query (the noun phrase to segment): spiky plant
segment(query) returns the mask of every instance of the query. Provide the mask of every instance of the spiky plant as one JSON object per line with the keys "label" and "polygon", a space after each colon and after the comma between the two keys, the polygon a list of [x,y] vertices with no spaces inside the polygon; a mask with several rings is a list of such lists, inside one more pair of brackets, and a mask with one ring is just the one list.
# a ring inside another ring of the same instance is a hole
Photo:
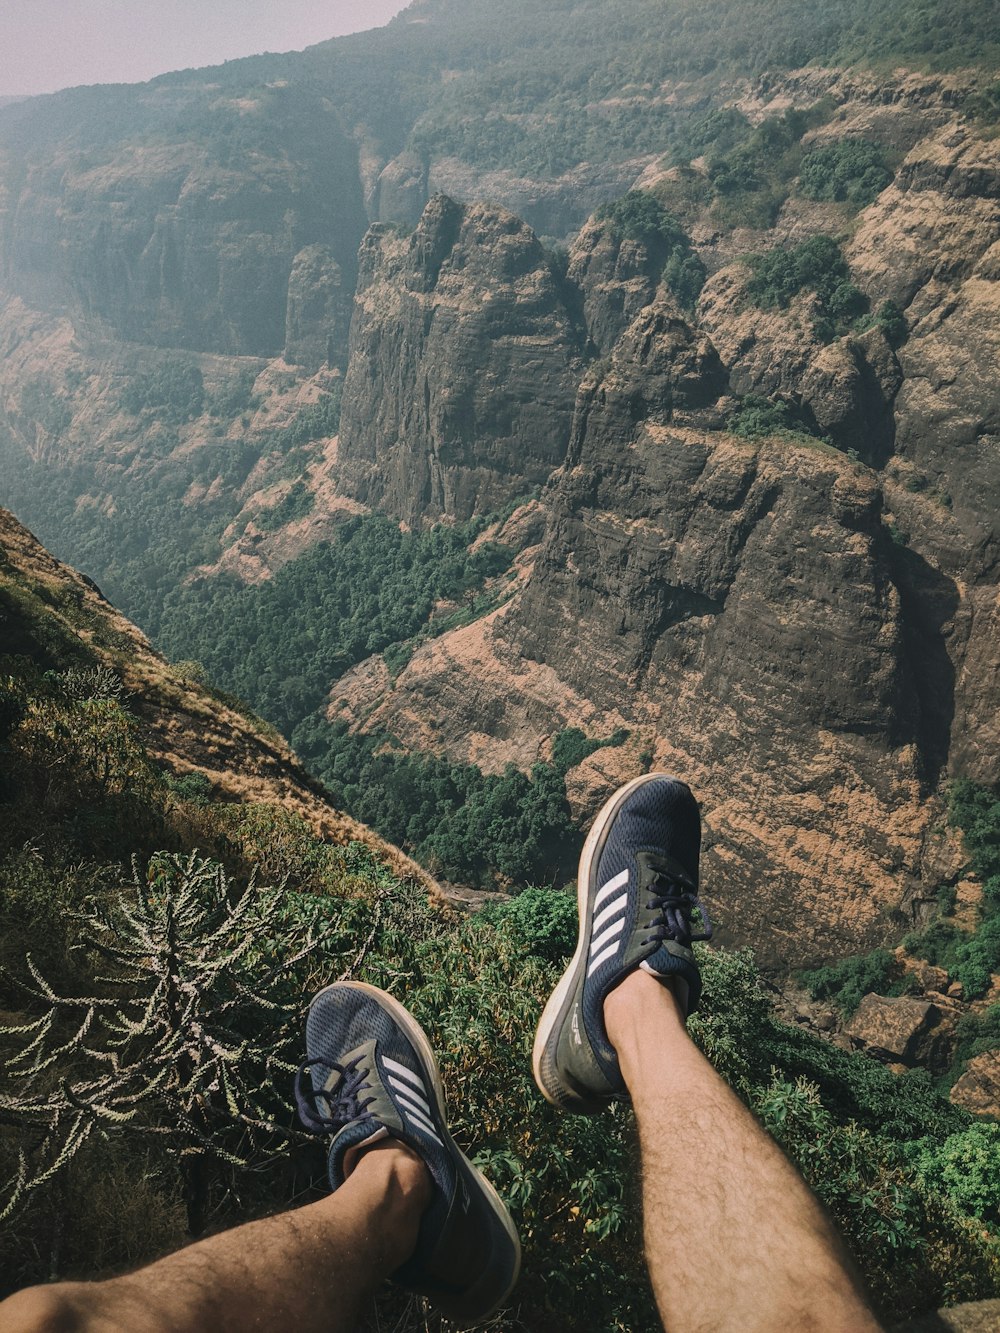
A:
{"label": "spiky plant", "polygon": [[132,881],[112,904],[91,904],[78,915],[82,950],[97,961],[93,996],[59,996],[29,957],[30,982],[22,983],[35,1002],[46,1007],[42,1016],[20,1025],[0,1025],[0,1045],[21,1047],[3,1063],[6,1091],[0,1091],[0,1122],[19,1127],[34,1143],[20,1151],[19,1168],[0,1204],[0,1221],[55,1178],[95,1133],[157,1137],[180,1156],[191,1234],[203,1230],[208,1166],[236,1173],[296,1140],[288,1098],[301,1000],[288,975],[320,943],[312,926],[289,922],[281,893],[251,886],[240,892],[219,865],[193,854],[186,857],[160,853],[142,871],[134,863]]}

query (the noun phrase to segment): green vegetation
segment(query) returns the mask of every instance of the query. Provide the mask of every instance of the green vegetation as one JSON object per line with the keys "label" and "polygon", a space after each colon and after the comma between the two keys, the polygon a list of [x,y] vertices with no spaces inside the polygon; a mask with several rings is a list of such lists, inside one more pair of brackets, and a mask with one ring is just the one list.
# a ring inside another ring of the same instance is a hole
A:
{"label": "green vegetation", "polygon": [[819,301],[820,325],[825,336],[832,337],[835,332],[845,332],[856,318],[865,313],[867,305],[866,297],[851,283],[849,269],[836,242],[830,236],[818,235],[791,249],[778,248],[748,259],[751,275],[746,287],[746,296],[751,303],[763,309],[786,309],[801,291],[814,292]]}
{"label": "green vegetation", "polygon": [[853,331],[860,335],[872,327],[880,329],[893,347],[898,348],[907,340],[908,332],[905,316],[896,303],[889,298],[881,303],[876,311],[862,316],[854,322]]}
{"label": "green vegetation", "polygon": [[[944,886],[938,893],[938,914],[928,924],[904,937],[903,944],[910,954],[945,970],[951,978],[960,982],[967,1001],[983,997],[990,988],[993,974],[1000,971],[1000,798],[995,790],[964,780],[953,783],[949,793],[949,818],[962,831],[973,869],[983,880],[984,892],[978,922],[974,930],[963,929],[954,919],[955,890]],[[816,999],[829,999],[846,1017],[853,1013],[865,993],[900,995],[907,981],[889,950],[879,948],[864,956],[850,957],[832,965],[803,972],[799,977]],[[964,1015],[957,1030],[957,1046],[945,1082],[951,1086],[971,1056],[1000,1047],[1000,1006],[991,1006],[985,1013]]]}
{"label": "green vegetation", "polygon": [[[150,757],[124,694],[97,673],[121,665],[111,624],[54,588],[41,590],[0,564],[5,623],[18,655],[0,658],[0,750],[19,781],[4,791],[0,836],[0,1091],[7,1125],[0,1141],[0,1209],[11,1203],[23,1162],[17,1211],[0,1233],[0,1292],[50,1277],[94,1277],[174,1248],[208,1221],[214,1229],[266,1213],[325,1189],[322,1147],[301,1141],[290,1112],[288,1072],[300,1057],[298,1008],[304,995],[342,973],[388,988],[410,1008],[439,1052],[456,1134],[511,1206],[527,1249],[516,1318],[499,1317],[497,1333],[528,1325],[565,1333],[587,1328],[649,1333],[659,1327],[644,1278],[631,1116],[620,1104],[598,1119],[561,1116],[541,1100],[529,1075],[532,1031],[574,939],[576,909],[571,893],[534,888],[462,921],[443,915],[363,848],[325,846],[298,817],[277,808],[187,798]],[[701,951],[706,994],[691,1031],[720,1071],[779,1138],[840,1225],[884,1313],[898,1317],[995,1292],[1000,1275],[1000,1249],[978,1219],[991,1205],[986,1168],[962,1184],[929,1158],[953,1154],[953,1136],[972,1132],[970,1118],[936,1094],[920,1074],[898,1079],[878,1065],[776,1023],[749,954]],[[157,997],[176,968],[199,978],[189,1011],[164,1009]],[[413,1333],[426,1322],[390,1290],[378,1315],[384,1326]],[[577,733],[563,732],[559,762],[570,762],[586,748]],[[919,1137],[930,1162],[909,1163],[900,1144]],[[175,1079],[174,1045],[193,1065],[190,1078]],[[86,1049],[71,1040],[92,1006]],[[57,1013],[39,978],[68,1001]]]}
{"label": "green vegetation", "polygon": [[500,775],[487,775],[474,765],[452,763],[434,755],[416,755],[394,748],[385,736],[349,735],[342,725],[332,727],[319,715],[297,726],[292,739],[297,751],[324,782],[333,803],[373,828],[444,878],[477,885],[512,884],[527,881],[564,883],[572,873],[582,837],[571,815],[565,792],[564,772],[548,764],[536,763],[528,776],[510,764]]}
{"label": "green vegetation", "polygon": [[754,395],[746,395],[729,419],[727,425],[732,432],[747,439],[755,440],[767,437],[783,438],[793,442],[803,442],[814,443],[819,436],[814,424],[792,405],[782,400],[773,401]]}
{"label": "green vegetation", "polygon": [[[937,68],[1000,65],[1000,44],[983,36],[994,31],[988,0],[963,0],[955,7],[938,0],[920,7],[893,0],[863,6],[859,0],[820,12],[791,0],[747,5],[699,5],[693,0],[673,0],[667,10],[653,0],[574,4],[570,23],[563,3],[532,9],[519,0],[460,5],[449,0],[433,6],[419,34],[404,26],[343,47],[337,70],[350,86],[352,121],[364,118],[372,95],[382,97],[381,117],[392,117],[401,140],[420,155],[458,155],[482,168],[555,175],[581,163],[666,151],[686,162],[718,140],[725,153],[739,112],[713,122],[703,103],[673,105],[655,94],[665,79],[695,80],[735,73],[758,75],[809,64],[874,63]],[[365,99],[363,61],[373,89]],[[474,57],[486,49],[488,63]],[[416,121],[407,133],[408,114]]]}
{"label": "green vegetation", "polygon": [[851,1018],[865,994],[898,995],[903,993],[906,983],[901,967],[889,950],[882,948],[862,956],[852,956],[834,964],[801,972],[800,979],[815,999],[829,999],[841,1012],[845,1018]]}
{"label": "green vegetation", "polygon": [[287,734],[317,708],[333,681],[365,657],[408,639],[429,623],[439,600],[457,598],[509,567],[512,552],[491,542],[469,549],[484,523],[436,528],[420,535],[404,533],[386,518],[374,515],[347,520],[334,541],[316,544],[260,586],[247,586],[221,576],[176,589],[167,595],[157,642],[169,656],[197,658],[213,681],[244,699]]}
{"label": "green vegetation", "polygon": [[159,419],[174,424],[182,424],[200,416],[204,405],[204,389],[201,371],[193,358],[183,353],[170,353],[162,356],[154,366],[136,373],[129,381],[122,392],[120,401],[123,410],[135,415],[145,412],[155,413]]}
{"label": "green vegetation", "polygon": [[620,727],[609,738],[602,740],[587,737],[581,728],[573,727],[562,730],[553,738],[551,765],[558,771],[564,774],[581,763],[591,754],[603,748],[621,746],[628,738],[628,731]]}
{"label": "green vegetation", "polygon": [[922,1139],[909,1147],[908,1154],[918,1175],[928,1186],[947,1194],[957,1202],[962,1211],[993,1227],[1000,1225],[1000,1125],[993,1123],[979,1123],[952,1134],[942,1144],[930,1139]]}
{"label": "green vegetation", "polygon": [[991,131],[1000,124],[1000,80],[971,94],[964,102],[963,109],[973,122]]}
{"label": "green vegetation", "polygon": [[962,780],[953,783],[949,793],[949,816],[952,823],[962,831],[965,844],[971,855],[971,867],[983,882],[983,899],[977,925],[971,933],[952,921],[950,907],[923,929],[906,937],[904,943],[911,953],[947,970],[952,977],[962,983],[966,1000],[980,998],[988,992],[994,973],[1000,972],[1000,797],[994,789]]}
{"label": "green vegetation", "polygon": [[589,738],[578,728],[565,729],[553,739],[551,763],[534,763],[528,776],[510,764],[501,774],[487,775],[474,765],[453,763],[439,756],[408,753],[397,748],[388,736],[350,735],[342,724],[330,725],[320,714],[303,721],[291,735],[294,747],[323,781],[333,801],[444,878],[483,886],[510,885],[527,882],[562,884],[573,874],[583,837],[571,816],[565,790],[565,774],[599,748],[624,744],[628,733],[620,729],[604,740]]}
{"label": "green vegetation", "polygon": [[816,146],[803,156],[799,173],[799,192],[807,198],[820,201],[845,202],[857,209],[866,207],[891,183],[893,174],[888,165],[883,148],[879,145],[862,139],[842,139]]}
{"label": "green vegetation", "polygon": [[597,219],[609,222],[614,233],[619,240],[626,238],[643,243],[657,263],[663,261],[662,279],[685,309],[693,310],[706,278],[706,267],[692,248],[690,239],[675,216],[666,210],[654,195],[645,191],[633,190],[615,202],[604,205],[596,212]]}
{"label": "green vegetation", "polygon": [[299,520],[311,513],[315,504],[315,495],[302,480],[297,480],[276,505],[259,511],[254,517],[254,521],[259,530],[272,531]]}
{"label": "green vegetation", "polygon": [[804,132],[827,117],[828,109],[824,102],[807,111],[790,109],[781,116],[767,118],[727,152],[711,154],[708,161],[708,174],[715,196],[713,215],[720,224],[727,227],[743,226],[764,229],[771,227],[789,191],[790,182],[797,174],[801,157],[800,141]]}

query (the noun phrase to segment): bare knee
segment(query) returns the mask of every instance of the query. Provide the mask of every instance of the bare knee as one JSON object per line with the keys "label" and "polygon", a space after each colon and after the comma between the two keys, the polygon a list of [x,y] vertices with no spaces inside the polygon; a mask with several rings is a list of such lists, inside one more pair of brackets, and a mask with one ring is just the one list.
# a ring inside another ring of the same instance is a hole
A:
{"label": "bare knee", "polygon": [[0,1304],[0,1326],[4,1333],[78,1333],[85,1328],[85,1321],[80,1318],[78,1304],[72,1299],[67,1283],[50,1286],[38,1286],[21,1290]]}

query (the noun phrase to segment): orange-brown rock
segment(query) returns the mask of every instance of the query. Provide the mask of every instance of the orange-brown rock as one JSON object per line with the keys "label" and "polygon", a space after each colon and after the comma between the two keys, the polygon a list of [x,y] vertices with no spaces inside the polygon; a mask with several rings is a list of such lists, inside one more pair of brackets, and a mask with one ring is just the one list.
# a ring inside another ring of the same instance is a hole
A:
{"label": "orange-brown rock", "polygon": [[975,1056],[968,1062],[965,1071],[952,1087],[950,1097],[953,1102],[976,1114],[1000,1117],[1000,1052],[992,1051]]}
{"label": "orange-brown rock", "polygon": [[462,207],[443,195],[428,203],[417,229],[406,238],[386,226],[371,229],[362,247],[340,433],[340,484],[345,492],[367,505],[380,506],[410,523],[445,517],[461,519],[498,509],[547,477],[563,459],[569,435],[574,389],[580,373],[578,332],[538,239],[522,221],[506,210],[482,204]]}
{"label": "orange-brown rock", "polygon": [[910,1066],[930,1061],[941,1040],[942,1011],[934,1004],[908,996],[890,997],[869,994],[864,997],[858,1009],[844,1030],[857,1045],[888,1062]]}

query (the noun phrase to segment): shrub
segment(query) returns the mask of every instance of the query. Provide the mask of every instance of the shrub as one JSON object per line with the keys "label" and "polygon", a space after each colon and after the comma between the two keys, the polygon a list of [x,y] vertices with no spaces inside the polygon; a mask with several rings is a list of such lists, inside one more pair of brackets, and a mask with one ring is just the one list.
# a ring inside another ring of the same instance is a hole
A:
{"label": "shrub", "polygon": [[1000,124],[1000,81],[969,94],[962,105],[966,115],[985,127],[992,127]]}
{"label": "shrub", "polygon": [[851,283],[849,269],[836,242],[830,236],[818,235],[791,249],[778,248],[749,258],[751,276],[746,287],[747,300],[761,308],[787,308],[793,299],[804,290],[814,291],[818,297],[822,314],[836,329],[864,313],[867,303],[861,292]]}
{"label": "shrub", "polygon": [[549,962],[556,963],[569,957],[576,945],[578,926],[577,902],[575,894],[567,891],[529,886],[512,899],[502,903],[489,903],[479,915],[480,922],[497,924],[501,929],[510,929],[521,941],[525,952]]}
{"label": "shrub", "polygon": [[602,206],[596,214],[598,219],[609,221],[616,236],[620,239],[627,237],[645,244],[650,250],[666,256],[661,279],[677,298],[683,308],[693,310],[706,278],[706,268],[692,248],[690,239],[677,218],[665,209],[656,197],[648,192],[633,190],[616,202]]}
{"label": "shrub", "polygon": [[122,393],[120,402],[123,410],[135,415],[148,411],[173,424],[181,424],[200,416],[204,403],[204,389],[201,371],[194,360],[182,354],[168,354],[161,357],[148,369],[141,371],[131,379]]}
{"label": "shrub", "polygon": [[879,305],[877,311],[866,314],[855,321],[854,329],[855,333],[862,333],[871,328],[875,327],[882,330],[891,346],[898,348],[904,344],[908,336],[908,328],[904,314],[893,300],[887,299]]}
{"label": "shrub", "polygon": [[706,279],[707,271],[704,264],[698,255],[691,250],[690,245],[675,245],[663,270],[663,280],[685,310],[693,311]]}
{"label": "shrub", "polygon": [[615,202],[604,205],[597,211],[596,218],[610,222],[614,233],[620,238],[626,238],[638,241],[650,247],[670,251],[675,247],[689,247],[690,243],[678,220],[664,208],[654,195],[645,191],[633,190]]}
{"label": "shrub", "polygon": [[254,518],[257,528],[266,531],[273,531],[306,517],[315,507],[315,494],[300,478],[289,490],[278,503],[257,513]]}
{"label": "shrub", "polygon": [[1000,1124],[979,1122],[951,1135],[941,1144],[926,1138],[907,1146],[907,1153],[921,1179],[930,1186],[950,1196],[962,1210],[993,1226],[1000,1224]]}
{"label": "shrub", "polygon": [[551,762],[553,767],[564,774],[581,763],[592,753],[602,748],[621,746],[628,737],[628,731],[620,728],[605,740],[589,739],[580,728],[570,727],[561,731],[553,738]]}
{"label": "shrub", "polygon": [[950,819],[963,833],[965,842],[971,853],[974,869],[984,880],[1000,874],[1000,790],[960,779],[951,785],[948,798]]}
{"label": "shrub", "polygon": [[[166,1132],[181,1160],[191,1235],[204,1228],[208,1166],[229,1173],[253,1165],[290,1136],[283,1126],[289,1107],[275,1080],[285,1085],[295,1066],[288,1056],[299,1013],[298,997],[288,998],[286,974],[318,943],[309,932],[285,932],[280,963],[255,951],[256,942],[270,938],[282,897],[251,888],[239,895],[221,868],[194,856],[161,855],[142,873],[135,867],[131,887],[120,900],[81,912],[82,944],[102,959],[95,995],[76,998],[58,996],[29,960],[32,982],[24,988],[45,1009],[35,1021],[0,1026],[0,1038],[21,1037],[21,1047],[3,1068],[16,1091],[0,1094],[0,1108],[7,1123],[34,1129],[34,1143],[21,1151],[18,1174],[0,1217],[9,1217],[34,1191],[46,1187],[97,1131],[161,1140]],[[42,1076],[56,1067],[62,1075],[56,1082]],[[66,1073],[66,1050],[74,1052],[70,1072]]]}
{"label": "shrub", "polygon": [[878,949],[869,954],[849,957],[837,963],[815,969],[807,969],[800,973],[800,979],[815,999],[828,999],[847,1017],[852,1016],[865,994],[872,993],[884,995],[901,993],[901,970],[892,953],[885,949]]}
{"label": "shrub", "polygon": [[176,777],[168,776],[165,782],[171,791],[182,799],[199,806],[204,806],[208,804],[212,795],[212,785],[206,774],[197,771],[193,771]]}
{"label": "shrub", "polygon": [[813,439],[817,438],[815,431],[811,430],[809,424],[793,406],[782,400],[773,401],[754,395],[747,395],[727,421],[728,428],[734,433],[751,440],[772,436]]}
{"label": "shrub", "polygon": [[799,192],[806,197],[817,201],[846,202],[857,208],[863,208],[873,201],[893,180],[880,145],[861,139],[843,139],[821,145],[807,152],[802,160],[799,177]]}
{"label": "shrub", "polygon": [[993,974],[1000,971],[1000,914],[989,916],[980,923],[973,935],[965,937],[956,947],[954,953],[954,962],[950,970],[963,986],[966,999],[976,999],[986,994],[990,987]]}

